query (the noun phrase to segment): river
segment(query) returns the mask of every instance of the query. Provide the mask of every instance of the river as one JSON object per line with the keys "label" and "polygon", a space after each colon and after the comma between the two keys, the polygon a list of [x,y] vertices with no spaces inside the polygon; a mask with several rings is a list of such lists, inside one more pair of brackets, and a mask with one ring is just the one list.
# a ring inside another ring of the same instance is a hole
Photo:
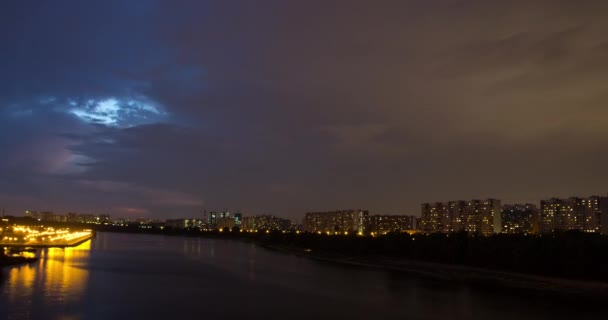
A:
{"label": "river", "polygon": [[99,233],[95,238],[73,248],[51,248],[38,251],[39,261],[32,264],[4,269],[0,287],[0,317],[12,319],[261,319],[508,319],[597,319],[601,306],[574,299],[566,303],[560,299],[491,288],[480,288],[414,277],[407,274],[335,265],[267,250],[245,242],[227,240],[131,234]]}

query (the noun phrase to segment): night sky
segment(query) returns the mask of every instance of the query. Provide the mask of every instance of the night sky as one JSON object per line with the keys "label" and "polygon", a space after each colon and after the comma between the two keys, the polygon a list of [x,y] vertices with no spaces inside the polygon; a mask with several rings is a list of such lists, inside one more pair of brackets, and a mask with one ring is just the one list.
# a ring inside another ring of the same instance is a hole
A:
{"label": "night sky", "polygon": [[329,1],[1,1],[0,11],[0,208],[20,216],[26,209],[57,212],[108,213],[115,217],[200,217],[203,209],[240,211],[247,215],[267,213],[299,220],[306,211],[364,207],[374,214],[418,214],[421,202],[492,197],[508,202],[534,202],[546,197],[601,194],[608,192],[608,40],[608,1]]}

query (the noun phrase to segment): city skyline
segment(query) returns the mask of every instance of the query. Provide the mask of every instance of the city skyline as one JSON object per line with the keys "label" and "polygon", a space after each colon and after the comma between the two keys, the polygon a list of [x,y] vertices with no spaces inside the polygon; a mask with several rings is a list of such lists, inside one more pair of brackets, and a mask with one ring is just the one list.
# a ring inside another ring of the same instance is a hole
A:
{"label": "city skyline", "polygon": [[175,218],[197,215],[204,208],[235,208],[242,212],[269,213],[295,220],[307,212],[345,208],[365,208],[375,213],[420,214],[419,204],[441,200],[498,198],[504,203],[537,203],[540,199],[606,194],[608,150],[608,111],[605,91],[608,45],[603,34],[608,24],[602,13],[608,9],[608,3],[555,1],[439,1],[385,2],[382,6],[366,1],[269,2],[261,5],[243,1],[232,4],[184,1],[182,6],[163,1],[125,1],[37,3],[7,2],[0,4],[1,68],[0,83],[0,207],[15,215],[29,209],[106,213],[124,217]]}

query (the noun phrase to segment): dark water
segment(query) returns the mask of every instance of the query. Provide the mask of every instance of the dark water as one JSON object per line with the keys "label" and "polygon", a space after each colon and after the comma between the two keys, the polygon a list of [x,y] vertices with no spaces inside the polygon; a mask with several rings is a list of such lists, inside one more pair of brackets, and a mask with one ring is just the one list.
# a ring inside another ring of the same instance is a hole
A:
{"label": "dark water", "polygon": [[75,248],[42,250],[38,263],[3,270],[3,279],[0,285],[0,318],[19,319],[217,319],[319,319],[573,319],[598,319],[603,316],[595,313],[597,305],[580,301],[558,301],[548,297],[522,295],[518,293],[448,284],[395,273],[347,267],[317,262],[271,251],[249,244],[236,241],[142,235],[99,233],[96,238]]}

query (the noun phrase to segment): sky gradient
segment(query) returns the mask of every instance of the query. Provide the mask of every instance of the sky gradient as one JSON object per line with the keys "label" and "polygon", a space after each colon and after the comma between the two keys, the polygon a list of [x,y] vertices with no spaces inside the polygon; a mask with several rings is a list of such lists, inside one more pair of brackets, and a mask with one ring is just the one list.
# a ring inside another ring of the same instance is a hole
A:
{"label": "sky gradient", "polygon": [[507,202],[536,202],[549,197],[608,193],[608,38],[607,1],[333,1],[55,1],[2,1],[0,11],[0,208],[17,215],[27,209],[56,212],[107,213],[117,217],[200,217],[203,209],[240,211],[247,215],[268,213],[299,220],[305,212],[347,208],[366,208],[373,214],[418,214],[421,202],[494,197]]}

